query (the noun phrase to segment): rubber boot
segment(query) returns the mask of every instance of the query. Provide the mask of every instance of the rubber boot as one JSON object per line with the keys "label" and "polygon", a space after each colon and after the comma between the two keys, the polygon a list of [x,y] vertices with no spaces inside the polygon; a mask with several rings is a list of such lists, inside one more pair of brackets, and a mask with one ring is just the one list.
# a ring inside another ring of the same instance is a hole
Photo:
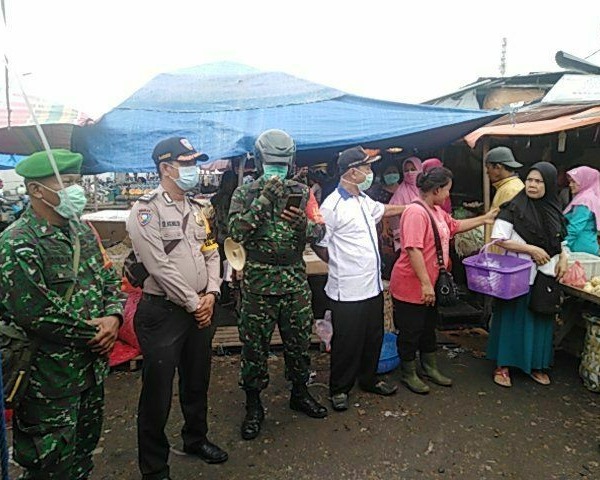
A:
{"label": "rubber boot", "polygon": [[257,437],[261,429],[261,424],[264,419],[264,410],[260,398],[260,391],[256,390],[246,390],[246,414],[241,426],[241,435],[244,440],[251,440]]}
{"label": "rubber boot", "polygon": [[328,413],[327,408],[317,402],[309,393],[306,385],[302,384],[293,386],[289,405],[291,409],[304,413],[308,416],[314,418],[325,418]]}
{"label": "rubber boot", "polygon": [[401,363],[401,376],[400,381],[405,385],[412,391],[419,394],[425,394],[429,393],[429,387],[417,376],[416,369],[416,360],[408,361],[404,361],[404,359]]}
{"label": "rubber boot", "polygon": [[437,360],[435,352],[429,353],[421,353],[421,363],[423,370],[424,376],[433,382],[439,385],[448,387],[452,386],[452,380],[439,372],[437,365]]}

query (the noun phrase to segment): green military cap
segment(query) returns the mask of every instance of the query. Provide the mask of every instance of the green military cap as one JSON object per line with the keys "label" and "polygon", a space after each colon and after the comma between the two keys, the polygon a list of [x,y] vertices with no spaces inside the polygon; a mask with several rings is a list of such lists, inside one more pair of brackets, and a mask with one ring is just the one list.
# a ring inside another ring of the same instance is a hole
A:
{"label": "green military cap", "polygon": [[[33,179],[49,177],[55,175],[51,165],[47,151],[41,151],[33,154],[19,162],[14,168],[17,174],[27,179]],[[75,153],[65,149],[52,149],[52,154],[56,163],[59,173],[64,174],[79,174],[83,160],[83,156],[79,153]]]}

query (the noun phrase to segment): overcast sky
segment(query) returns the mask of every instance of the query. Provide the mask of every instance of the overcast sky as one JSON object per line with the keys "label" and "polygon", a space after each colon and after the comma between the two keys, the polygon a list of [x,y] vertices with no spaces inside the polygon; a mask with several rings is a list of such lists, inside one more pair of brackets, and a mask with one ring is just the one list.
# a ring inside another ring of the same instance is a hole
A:
{"label": "overcast sky", "polygon": [[[8,35],[0,34],[0,48],[6,51],[15,67],[25,74],[27,92],[48,96],[96,115],[113,107],[159,72],[220,60],[235,61],[263,69],[282,71],[358,95],[411,103],[416,103],[448,93],[483,76],[499,76],[502,37],[508,38],[506,75],[561,70],[554,62],[555,51],[563,50],[583,58],[600,49],[600,7],[598,1],[573,0],[566,2],[508,0],[496,2],[462,0],[409,2],[372,0],[356,2],[328,0],[279,1],[175,0],[6,0]],[[600,64],[600,52],[589,59]]]}

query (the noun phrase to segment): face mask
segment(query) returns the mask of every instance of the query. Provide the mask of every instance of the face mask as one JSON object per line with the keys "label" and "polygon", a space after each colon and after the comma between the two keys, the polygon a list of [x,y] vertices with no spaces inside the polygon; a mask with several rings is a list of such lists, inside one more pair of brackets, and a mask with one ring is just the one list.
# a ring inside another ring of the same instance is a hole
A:
{"label": "face mask", "polygon": [[179,172],[179,178],[173,179],[176,185],[184,191],[192,190],[197,184],[199,180],[199,175],[198,170],[196,166],[178,167],[173,168],[177,168]]}
{"label": "face mask", "polygon": [[400,174],[398,173],[390,173],[384,175],[384,183],[387,185],[392,185],[398,183],[400,178]]}
{"label": "face mask", "polygon": [[373,182],[374,175],[373,172],[366,174],[359,170],[357,170],[365,176],[365,180],[363,182],[359,183],[356,184],[358,188],[360,191],[364,191],[368,190],[371,186]]}
{"label": "face mask", "polygon": [[269,178],[276,176],[282,179],[286,179],[288,172],[288,165],[263,165],[264,173],[264,177]]}
{"label": "face mask", "polygon": [[418,176],[420,172],[416,171],[411,171],[409,172],[405,172],[403,181],[410,185],[416,185],[416,181]]}
{"label": "face mask", "polygon": [[43,199],[42,200],[45,204],[51,207],[62,217],[66,219],[79,218],[83,212],[87,201],[84,188],[82,186],[75,184],[58,191],[55,190],[42,184],[37,184],[57,194],[60,202],[56,207]]}

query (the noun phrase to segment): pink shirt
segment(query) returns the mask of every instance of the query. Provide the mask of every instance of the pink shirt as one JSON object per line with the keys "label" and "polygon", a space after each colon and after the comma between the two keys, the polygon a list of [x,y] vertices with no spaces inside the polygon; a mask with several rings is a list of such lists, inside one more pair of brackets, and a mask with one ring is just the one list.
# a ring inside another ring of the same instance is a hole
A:
{"label": "pink shirt", "polygon": [[[394,265],[391,276],[389,289],[392,296],[398,300],[415,304],[422,304],[422,297],[421,284],[411,264],[406,248],[416,248],[422,251],[427,272],[432,284],[435,285],[439,275],[434,236],[429,216],[423,207],[415,204],[410,204],[401,216],[400,225],[401,242],[403,247],[399,258]],[[449,242],[457,231],[459,222],[437,205],[434,210],[429,209],[435,220],[440,237],[446,269],[449,264]]]}

